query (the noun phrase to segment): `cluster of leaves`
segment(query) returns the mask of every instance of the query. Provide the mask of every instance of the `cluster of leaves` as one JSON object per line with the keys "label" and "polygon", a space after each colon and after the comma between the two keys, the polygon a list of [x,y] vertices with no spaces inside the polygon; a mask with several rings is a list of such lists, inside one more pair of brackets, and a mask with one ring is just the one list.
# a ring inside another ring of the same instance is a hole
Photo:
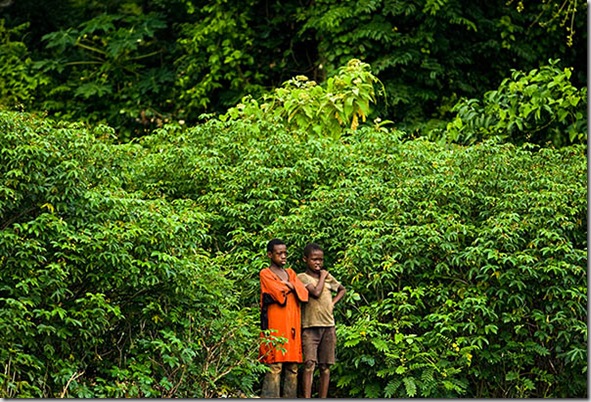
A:
{"label": "cluster of leaves", "polygon": [[352,59],[322,86],[304,76],[298,76],[288,81],[282,86],[263,96],[261,102],[250,96],[245,97],[242,102],[220,117],[224,121],[231,119],[254,121],[263,119],[283,123],[290,129],[319,136],[338,138],[342,135],[344,127],[354,130],[367,120],[367,116],[371,113],[371,104],[377,104],[376,91],[374,85],[380,81],[371,73],[371,67],[357,59]]}
{"label": "cluster of leaves", "polygon": [[0,107],[8,109],[17,109],[19,110],[30,107],[34,102],[37,88],[44,82],[44,76],[33,73],[33,62],[30,57],[29,51],[24,43],[14,39],[19,35],[26,31],[28,23],[10,29],[6,28],[3,20],[0,20],[0,67]]}
{"label": "cluster of leaves", "polygon": [[[587,119],[586,115],[587,95],[587,88],[576,89],[571,82],[572,69],[559,69],[556,61],[549,60],[549,64],[529,72],[513,71],[512,76],[504,80],[497,90],[487,92],[481,101],[477,99],[462,100],[455,105],[452,110],[457,116],[448,124],[443,136],[446,140],[466,144],[473,144],[484,139],[496,138],[502,141],[509,141],[517,144],[532,143],[547,146],[551,144],[558,147],[575,143],[584,144],[587,140]],[[433,130],[429,135],[437,137],[437,130]]]}
{"label": "cluster of leaves", "polygon": [[82,23],[78,26],[44,35],[43,39],[51,56],[37,62],[34,66],[48,78],[38,99],[41,109],[61,119],[81,120],[95,124],[105,122],[119,131],[124,129],[146,134],[152,127],[161,126],[170,119],[172,104],[169,88],[176,82],[176,76],[171,67],[165,42],[159,40],[158,34],[166,28],[164,17],[157,13],[143,13],[137,11],[127,14],[102,14]]}
{"label": "cluster of leaves", "polygon": [[180,92],[179,101],[184,104],[183,109],[191,111],[199,110],[204,111],[210,110],[214,104],[220,104],[226,107],[236,104],[245,93],[253,94],[261,92],[264,75],[255,63],[256,38],[252,12],[256,6],[257,0],[237,3],[217,0],[200,7],[199,11],[191,9],[191,13],[202,16],[200,20],[182,23],[178,43],[183,52],[175,62],[178,70]]}

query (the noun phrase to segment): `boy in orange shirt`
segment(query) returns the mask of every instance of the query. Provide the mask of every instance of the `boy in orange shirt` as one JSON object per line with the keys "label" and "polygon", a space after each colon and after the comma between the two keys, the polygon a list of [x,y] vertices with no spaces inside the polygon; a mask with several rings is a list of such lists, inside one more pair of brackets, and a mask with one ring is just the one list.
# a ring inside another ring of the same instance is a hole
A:
{"label": "boy in orange shirt", "polygon": [[300,303],[308,301],[308,292],[291,268],[284,268],[287,258],[287,249],[285,243],[278,239],[272,239],[267,246],[267,254],[271,261],[270,266],[260,271],[260,277],[261,295],[260,299],[261,311],[261,330],[270,330],[270,336],[285,338],[287,342],[275,348],[267,339],[261,343],[258,359],[269,366],[270,371],[265,374],[261,394],[261,398],[280,398],[280,379],[282,371],[284,371],[284,379],[282,397],[287,398],[296,398],[298,363],[302,363],[301,322],[301,312]]}

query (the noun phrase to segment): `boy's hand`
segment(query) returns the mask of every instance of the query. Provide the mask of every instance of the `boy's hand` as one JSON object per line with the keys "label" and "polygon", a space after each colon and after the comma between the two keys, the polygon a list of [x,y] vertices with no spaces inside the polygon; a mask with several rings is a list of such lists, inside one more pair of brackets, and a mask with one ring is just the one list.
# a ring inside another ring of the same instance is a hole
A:
{"label": "boy's hand", "polygon": [[328,271],[325,269],[321,269],[319,275],[321,279],[324,278],[326,278],[328,275]]}

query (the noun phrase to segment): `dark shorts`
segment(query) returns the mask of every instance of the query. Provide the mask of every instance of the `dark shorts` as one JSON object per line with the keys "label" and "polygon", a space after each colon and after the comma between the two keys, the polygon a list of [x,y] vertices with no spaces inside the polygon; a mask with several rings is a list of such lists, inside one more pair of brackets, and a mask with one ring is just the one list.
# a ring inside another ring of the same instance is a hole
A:
{"label": "dark shorts", "polygon": [[304,361],[313,361],[319,364],[334,364],[335,362],[336,334],[335,327],[316,327],[304,328],[302,332],[302,340]]}

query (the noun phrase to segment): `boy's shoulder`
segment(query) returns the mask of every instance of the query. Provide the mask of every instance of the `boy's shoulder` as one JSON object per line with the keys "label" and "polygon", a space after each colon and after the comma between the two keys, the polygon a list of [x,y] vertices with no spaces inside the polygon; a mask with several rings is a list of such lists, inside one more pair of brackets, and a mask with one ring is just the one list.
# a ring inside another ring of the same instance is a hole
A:
{"label": "boy's shoulder", "polygon": [[297,277],[301,279],[304,278],[312,278],[313,280],[313,277],[306,272],[301,272],[297,274]]}
{"label": "boy's shoulder", "polygon": [[305,271],[304,272],[298,273],[297,276],[300,281],[305,284],[310,284],[310,283],[315,285],[318,281],[319,279],[315,276],[310,274]]}

